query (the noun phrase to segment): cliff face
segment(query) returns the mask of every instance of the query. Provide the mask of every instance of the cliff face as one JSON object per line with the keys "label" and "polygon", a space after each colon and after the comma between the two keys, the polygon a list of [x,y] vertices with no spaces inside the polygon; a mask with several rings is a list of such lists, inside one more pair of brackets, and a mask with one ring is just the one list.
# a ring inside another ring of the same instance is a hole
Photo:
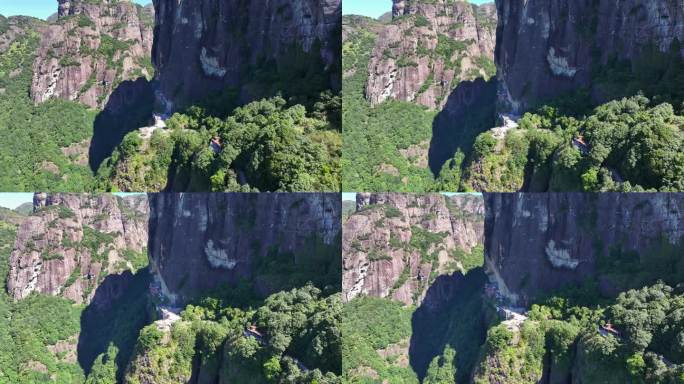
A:
{"label": "cliff face", "polygon": [[551,98],[582,87],[591,87],[595,97],[600,98],[600,91],[591,82],[592,71],[613,57],[620,59],[632,59],[638,57],[649,43],[653,43],[662,51],[667,51],[674,39],[684,42],[684,5],[681,0],[655,0],[651,1],[631,0],[622,1],[604,0],[589,1],[547,0],[496,0],[499,19],[497,34],[496,61],[499,81],[499,98],[504,112],[520,114],[537,101]]}
{"label": "cliff face", "polygon": [[449,197],[437,194],[416,195],[391,193],[387,194],[357,194],[357,209],[344,224],[342,247],[343,261],[343,299],[348,301],[359,295],[387,297],[409,304],[419,305],[437,276],[465,270],[469,265],[465,256],[473,253],[477,246],[482,244],[484,229],[483,225],[484,207],[482,196],[460,195]]}
{"label": "cliff face", "polygon": [[[284,268],[293,268],[293,272],[307,270],[311,263],[327,267],[326,272],[339,275],[339,243],[341,216],[341,205],[338,194],[300,194],[296,193],[278,194],[158,194],[150,196],[150,223],[149,254],[151,271],[165,298],[173,303],[180,304],[202,293],[227,283],[235,283],[242,279],[254,281],[256,290],[263,294],[268,294],[278,287],[277,274],[284,274]],[[279,271],[270,269],[275,264]],[[326,258],[329,253],[338,256]]]}
{"label": "cliff face", "polygon": [[122,81],[133,80],[143,76],[150,78],[154,75],[150,60],[152,44],[154,9],[150,6],[144,8],[129,1],[103,0],[97,2],[81,0],[59,0],[58,20],[44,29],[33,68],[33,77],[31,89],[31,96],[34,102],[39,103],[55,98],[78,101],[94,108],[104,107],[113,91]]}
{"label": "cliff face", "polygon": [[62,194],[36,194],[34,198],[34,213],[23,221],[17,232],[17,236],[9,262],[8,290],[13,299],[22,299],[34,292],[51,295],[58,295],[85,304],[91,300],[97,287],[107,275],[142,266],[135,262],[146,258],[148,210],[146,195],[121,198],[111,195]]}
{"label": "cliff face", "polygon": [[293,2],[288,0],[265,1],[233,0],[188,1],[154,0],[156,15],[155,42],[153,52],[153,58],[160,83],[160,101],[167,110],[194,102],[203,101],[213,94],[230,88],[240,90],[243,101],[261,96],[255,86],[255,71],[287,70],[285,60],[287,56],[298,55],[303,59],[306,55],[297,52],[309,53],[314,57],[319,57],[329,72],[331,86],[339,88],[339,51],[340,47],[339,34],[341,23],[341,0],[305,0]]}
{"label": "cliff face", "polygon": [[444,106],[450,93],[460,81],[493,76],[493,63],[497,17],[494,4],[477,6],[464,1],[455,1],[440,0],[432,2],[417,0],[394,0],[392,23],[385,28],[379,36],[370,61],[366,95],[370,102],[375,105],[390,99],[402,100],[440,109]]}
{"label": "cliff face", "polygon": [[610,296],[629,287],[651,283],[659,279],[672,281],[683,278],[684,265],[681,261],[681,238],[684,233],[684,196],[680,194],[565,193],[529,194],[485,194],[486,215],[485,224],[485,258],[487,271],[498,283],[500,291],[514,302],[525,305],[538,296],[571,284],[578,284],[590,279],[597,282],[602,293]]}

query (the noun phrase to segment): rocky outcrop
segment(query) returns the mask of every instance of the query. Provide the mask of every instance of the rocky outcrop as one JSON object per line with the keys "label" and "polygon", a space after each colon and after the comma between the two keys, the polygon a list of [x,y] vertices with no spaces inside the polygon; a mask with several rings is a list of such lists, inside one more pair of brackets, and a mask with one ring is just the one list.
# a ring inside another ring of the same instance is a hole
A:
{"label": "rocky outcrop", "polygon": [[[35,18],[20,16],[7,17],[0,15],[0,53],[4,53],[14,41],[21,37],[26,35],[29,31],[38,30],[45,26],[45,22]],[[16,76],[15,73],[12,77]]]}
{"label": "rocky outcrop", "polygon": [[146,256],[148,213],[147,199],[144,194],[121,198],[111,195],[63,194],[47,194],[37,193],[34,198],[34,213],[23,221],[18,230],[14,247],[9,260],[10,268],[7,284],[9,294],[15,299],[22,299],[34,292],[65,297],[73,300],[77,303],[86,303],[91,300],[97,287],[107,275],[114,274],[137,267],[136,260],[145,260]]}
{"label": "rocky outcrop", "polygon": [[283,72],[297,65],[296,61],[317,59],[322,60],[321,68],[315,69],[330,75],[330,87],[339,88],[341,0],[305,0],[293,2],[288,0],[262,1],[238,0],[181,1],[169,0],[155,0],[156,18],[155,40],[153,57],[160,85],[159,101],[165,109],[172,110],[194,102],[203,101],[213,94],[232,89],[240,89],[243,102],[267,95],[261,95],[257,71],[264,73],[271,71]]}
{"label": "rocky outcrop", "polygon": [[477,246],[482,244],[484,229],[483,225],[484,207],[482,197],[478,195],[458,195],[449,197],[438,194],[418,195],[390,193],[386,194],[357,194],[357,211],[344,224],[342,248],[343,260],[343,299],[348,301],[360,295],[387,297],[409,304],[420,304],[429,288],[438,276],[466,270],[465,255],[472,253]]}
{"label": "rocky outcrop", "polygon": [[418,0],[394,0],[392,23],[385,27],[378,39],[371,58],[366,93],[368,100],[375,105],[391,99],[413,102],[432,108],[442,109],[451,91],[463,80],[473,80],[479,77],[493,77],[493,63],[497,17],[494,4],[486,4],[479,6],[463,1],[439,0],[430,2]]}
{"label": "rocky outcrop", "polygon": [[[594,280],[602,293],[610,296],[628,288],[651,283],[659,279],[681,281],[683,268],[679,250],[681,238],[684,234],[684,194],[596,193],[555,193],[541,194],[527,193],[523,194],[485,194],[486,215],[485,226],[485,257],[487,273],[498,285],[499,291],[514,303],[525,305],[540,296],[569,285],[575,285]],[[663,269],[663,265],[671,266]]]}
{"label": "rocky outcrop", "polygon": [[297,193],[275,194],[182,194],[158,194],[150,196],[150,231],[149,246],[150,268],[164,298],[175,305],[182,304],[204,292],[228,283],[236,283],[243,278],[253,281],[257,291],[265,295],[272,292],[277,282],[267,276],[269,272],[267,264],[278,265],[278,259],[290,260],[294,269],[305,270],[312,257],[318,265],[327,265],[332,273],[339,275],[339,256],[326,259],[325,254],[339,255],[341,204],[338,194],[301,194]]}
{"label": "rocky outcrop", "polygon": [[[608,0],[586,1],[556,0],[496,0],[499,19],[497,34],[496,61],[499,81],[499,99],[504,113],[519,114],[538,101],[552,98],[583,87],[591,87],[595,97],[600,98],[599,91],[592,82],[592,71],[612,58],[631,59],[638,57],[647,45],[654,44],[662,51],[668,51],[674,39],[684,43],[684,5],[681,0],[656,0],[650,1],[634,0],[618,1]],[[680,49],[684,56],[684,44]]]}
{"label": "rocky outcrop", "polygon": [[154,10],[151,6],[142,7],[129,1],[107,0],[94,1],[78,0],[59,0],[58,20],[44,29],[33,68],[33,77],[31,89],[31,96],[34,102],[39,103],[55,98],[78,101],[94,108],[101,108],[105,106],[111,94],[121,82],[142,77],[150,78],[155,74],[150,60],[152,45]]}

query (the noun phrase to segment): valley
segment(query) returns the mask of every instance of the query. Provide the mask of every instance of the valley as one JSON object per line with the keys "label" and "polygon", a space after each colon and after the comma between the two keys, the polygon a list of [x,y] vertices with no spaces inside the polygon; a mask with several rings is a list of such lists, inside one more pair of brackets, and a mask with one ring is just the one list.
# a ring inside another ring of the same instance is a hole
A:
{"label": "valley", "polygon": [[336,383],[340,372],[338,320],[341,312],[339,251],[340,231],[340,203],[335,194],[250,195],[246,194],[137,194],[131,195],[35,194],[31,214],[7,210],[2,212],[2,277],[0,336],[5,341],[0,349],[0,383],[119,383],[282,382],[287,379],[304,382]]}
{"label": "valley", "polygon": [[[356,194],[357,210],[343,223],[343,381],[351,383],[399,382],[404,383],[676,383],[683,380],[684,368],[678,336],[681,326],[683,268],[680,254],[683,200],[676,194],[487,194],[479,195]],[[441,222],[453,224],[444,228],[436,225]],[[427,242],[420,240],[433,237],[438,240]]]}
{"label": "valley", "polygon": [[0,176],[2,190],[71,192],[164,191],[340,191],[341,113],[338,34],[341,8],[340,0],[308,1],[295,7],[282,0],[264,8],[244,0],[216,1],[206,7],[225,10],[223,16],[209,17],[201,7],[164,1],[144,6],[125,0],[60,0],[55,14],[46,21],[24,16],[0,17],[0,99],[4,113],[0,115],[0,134],[7,138],[0,147],[0,165],[9,171]]}
{"label": "valley", "polygon": [[681,4],[676,0],[632,1],[617,4],[606,0],[587,3],[501,0],[494,3],[477,5],[462,1],[395,0],[391,20],[380,21],[357,15],[344,15],[343,40],[344,127],[343,188],[350,191],[463,192],[679,191],[683,176],[674,167],[682,161],[676,156],[682,144],[682,75],[684,63]]}

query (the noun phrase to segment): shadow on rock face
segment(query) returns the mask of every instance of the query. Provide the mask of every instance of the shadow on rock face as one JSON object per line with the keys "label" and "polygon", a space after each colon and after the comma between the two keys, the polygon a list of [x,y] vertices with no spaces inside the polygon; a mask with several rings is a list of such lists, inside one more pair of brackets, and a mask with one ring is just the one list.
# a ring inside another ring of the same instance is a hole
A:
{"label": "shadow on rock face", "polygon": [[105,107],[96,117],[93,129],[93,135],[89,152],[89,164],[92,172],[96,173],[103,161],[111,155],[116,146],[120,144],[127,133],[148,125],[153,112],[154,104],[154,84],[142,77],[134,81],[124,81],[115,89]]}
{"label": "shadow on rock face", "polygon": [[495,126],[496,116],[497,83],[495,77],[485,82],[481,77],[473,81],[463,81],[451,93],[444,108],[435,118],[433,122],[433,133],[429,151],[429,166],[434,175],[438,176],[443,164],[454,156],[459,148],[467,156],[470,152],[477,135]]}
{"label": "shadow on rock face", "polygon": [[487,309],[482,297],[484,285],[487,279],[483,268],[477,268],[464,275],[458,272],[450,276],[446,275],[439,276],[428,290],[425,299],[412,316],[412,335],[410,340],[409,353],[410,365],[421,381],[425,378],[430,362],[437,356],[441,355],[448,345],[456,351],[456,362],[457,382],[468,382],[480,347],[485,341],[488,324]]}
{"label": "shadow on rock face", "polygon": [[140,330],[150,322],[147,309],[148,301],[148,290],[151,279],[147,269],[142,269],[134,275],[129,270],[120,275],[108,275],[97,289],[92,301],[83,312],[81,316],[81,332],[79,336],[77,349],[78,361],[85,373],[89,374],[95,361],[99,355],[107,352],[110,345],[119,349],[116,358],[117,376],[121,379],[134,348]]}

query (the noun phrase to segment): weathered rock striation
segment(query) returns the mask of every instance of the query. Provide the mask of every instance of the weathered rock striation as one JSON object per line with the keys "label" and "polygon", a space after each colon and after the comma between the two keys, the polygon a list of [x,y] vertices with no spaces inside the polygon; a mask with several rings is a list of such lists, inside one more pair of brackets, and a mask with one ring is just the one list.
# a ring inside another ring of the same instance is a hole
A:
{"label": "weathered rock striation", "polygon": [[42,31],[42,37],[33,66],[33,77],[31,89],[31,96],[34,102],[39,103],[55,98],[78,101],[94,108],[103,108],[107,103],[109,97],[121,82],[142,77],[152,78],[154,70],[150,62],[154,22],[154,10],[151,6],[143,7],[129,1],[109,0],[92,1],[80,0],[59,0],[58,19]]}
{"label": "weathered rock striation", "polygon": [[330,87],[339,88],[340,84],[339,76],[341,13],[341,0],[305,0],[293,2],[288,0],[262,1],[238,0],[180,1],[168,0],[155,0],[156,24],[153,57],[160,85],[159,100],[168,111],[195,102],[203,101],[213,94],[230,89],[239,90],[243,101],[271,95],[259,95],[255,71],[287,71],[293,62],[285,62],[297,56],[304,60],[317,58],[322,60],[321,72],[326,72],[330,78]]}
{"label": "weathered rock striation", "polygon": [[[592,71],[612,59],[633,59],[639,57],[649,44],[653,44],[663,51],[669,50],[673,41],[684,42],[684,5],[681,0],[658,0],[648,1],[634,0],[618,1],[608,0],[586,1],[556,0],[496,0],[499,19],[497,32],[496,61],[499,82],[499,99],[503,113],[519,114],[537,102],[585,87],[590,87],[594,97],[600,99],[600,90],[592,82]],[[684,46],[680,44],[680,52],[684,56]]]}
{"label": "weathered rock striation", "polygon": [[386,26],[377,40],[368,69],[369,73],[366,89],[367,99],[375,105],[391,99],[413,102],[435,109],[442,109],[451,91],[462,81],[483,77],[488,78],[494,75],[493,63],[497,17],[494,4],[486,4],[479,6],[463,1],[439,0],[430,2],[418,0],[393,0],[393,22]]}
{"label": "weathered rock striation", "polygon": [[684,195],[664,193],[639,194],[635,193],[527,193],[523,194],[485,194],[485,257],[487,273],[498,283],[500,292],[515,303],[525,305],[541,295],[550,293],[567,285],[576,285],[588,281],[595,281],[602,293],[611,296],[623,290],[652,283],[659,279],[672,281],[683,278],[684,265],[681,261],[681,239],[684,234]]}
{"label": "weathered rock striation", "polygon": [[77,303],[88,303],[92,298],[97,287],[107,275],[120,273],[133,268],[136,259],[146,259],[148,212],[147,198],[144,194],[121,198],[113,195],[61,194],[48,194],[39,193],[34,196],[34,213],[24,220],[17,231],[16,241],[9,260],[10,268],[7,284],[9,293],[14,299],[24,299],[32,293],[58,295],[73,300]]}
{"label": "weathered rock striation", "polygon": [[348,301],[360,295],[387,297],[409,304],[419,305],[437,276],[465,270],[464,257],[482,244],[484,231],[484,202],[480,195],[459,195],[448,197],[438,194],[417,195],[393,193],[381,194],[357,194],[357,209],[344,224],[342,245],[343,263],[343,299]]}
{"label": "weathered rock striation", "polygon": [[[149,247],[150,269],[165,299],[174,304],[182,304],[202,293],[229,283],[237,283],[241,278],[254,281],[256,290],[265,295],[272,292],[278,282],[268,278],[269,271],[263,264],[274,263],[283,258],[291,260],[293,254],[295,268],[305,269],[308,262],[328,266],[331,273],[339,274],[339,246],[341,227],[341,205],[338,194],[326,193],[242,194],[238,193],[206,194],[150,194],[150,230]],[[337,256],[326,259],[325,255],[331,253]]]}

